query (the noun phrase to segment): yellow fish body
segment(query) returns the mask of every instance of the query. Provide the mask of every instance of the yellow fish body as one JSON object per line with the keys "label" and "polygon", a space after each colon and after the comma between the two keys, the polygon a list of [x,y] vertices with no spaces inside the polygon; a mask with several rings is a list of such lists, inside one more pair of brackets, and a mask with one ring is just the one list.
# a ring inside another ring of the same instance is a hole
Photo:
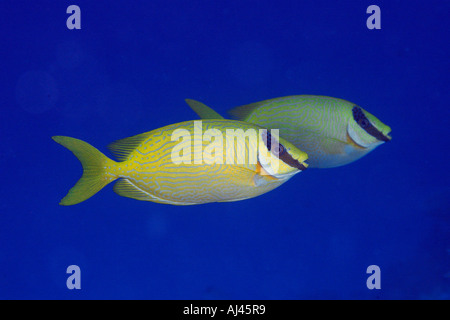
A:
{"label": "yellow fish body", "polygon": [[[71,205],[79,203],[91,197],[112,181],[119,179],[113,189],[119,195],[139,200],[176,205],[190,205],[214,202],[237,201],[258,196],[276,188],[307,167],[304,162],[308,155],[281,138],[277,139],[268,131],[256,125],[234,120],[204,120],[202,121],[188,121],[171,125],[118,141],[108,146],[121,162],[113,161],[87,143],[74,138],[59,136],[52,137],[55,141],[72,151],[82,164],[84,170],[81,178],[77,183],[61,201],[60,205]],[[228,131],[242,133],[255,133],[258,140],[252,140],[247,136],[242,139],[228,140]],[[256,161],[248,161],[253,151]],[[275,149],[273,140],[277,143]]]}
{"label": "yellow fish body", "polygon": [[[230,114],[236,119],[256,124],[269,129],[275,128],[280,130],[280,136],[294,144],[295,146],[308,154],[308,164],[313,168],[327,168],[345,165],[359,159],[373,150],[378,146],[391,139],[389,135],[391,129],[370,113],[355,104],[345,100],[325,96],[303,95],[297,95],[271,99],[231,109]],[[202,118],[212,119],[223,118],[210,108],[194,100],[186,100],[193,110]]]}

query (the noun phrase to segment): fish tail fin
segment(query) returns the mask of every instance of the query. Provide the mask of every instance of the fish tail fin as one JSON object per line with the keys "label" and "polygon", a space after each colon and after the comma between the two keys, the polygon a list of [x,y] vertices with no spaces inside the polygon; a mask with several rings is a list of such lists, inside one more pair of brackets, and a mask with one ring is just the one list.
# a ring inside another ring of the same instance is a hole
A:
{"label": "fish tail fin", "polygon": [[83,175],[75,185],[75,186],[71,188],[66,196],[61,200],[60,205],[67,206],[80,203],[88,199],[94,195],[109,183],[118,178],[117,176],[109,172],[107,168],[112,168],[117,163],[107,157],[98,150],[89,144],[83,141],[74,138],[62,136],[54,136],[52,139],[68,149],[78,158],[82,165],[83,169]]}

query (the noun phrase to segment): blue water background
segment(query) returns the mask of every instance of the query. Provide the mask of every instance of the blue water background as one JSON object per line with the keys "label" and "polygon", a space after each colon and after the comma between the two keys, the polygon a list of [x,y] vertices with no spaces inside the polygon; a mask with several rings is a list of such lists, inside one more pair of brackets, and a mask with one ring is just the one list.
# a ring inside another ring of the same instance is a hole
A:
{"label": "blue water background", "polygon": [[[449,75],[449,1],[166,1],[1,1],[0,10],[1,63],[0,68],[0,172],[0,299],[431,299],[450,299]],[[393,140],[357,162],[336,169],[309,169],[269,194],[246,201],[181,207],[136,201],[115,195],[110,185],[88,201],[70,208],[57,204],[82,173],[77,158],[50,139],[54,135],[67,135],[85,140],[106,153],[109,142],[170,124],[197,118],[184,102],[185,97],[200,100],[222,113],[234,106],[291,94],[321,94],[346,99],[361,105],[392,127]],[[81,30],[66,29],[66,8],[73,3],[81,6]],[[368,30],[366,8],[373,3],[381,7],[382,30]],[[81,268],[81,290],[66,289],[66,267],[75,264]],[[368,265],[378,265],[381,270],[381,290],[369,290],[366,286]]]}

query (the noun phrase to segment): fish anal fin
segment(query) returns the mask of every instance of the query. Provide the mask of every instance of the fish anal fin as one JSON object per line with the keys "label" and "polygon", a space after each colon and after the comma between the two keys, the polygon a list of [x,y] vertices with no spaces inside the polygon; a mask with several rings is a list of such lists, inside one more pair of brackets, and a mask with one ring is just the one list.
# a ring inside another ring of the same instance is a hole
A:
{"label": "fish anal fin", "polygon": [[141,189],[139,188],[127,179],[121,179],[116,182],[116,183],[113,188],[114,192],[121,196],[143,201],[152,201],[152,198],[149,193],[145,192]]}
{"label": "fish anal fin", "polygon": [[140,188],[128,179],[122,178],[115,184],[113,189],[118,195],[142,201],[150,201],[158,203],[168,204],[175,205],[192,205],[197,203],[187,203],[177,202],[160,198],[151,193],[145,191]]}
{"label": "fish anal fin", "polygon": [[115,141],[108,146],[108,148],[115,157],[120,161],[126,161],[131,153],[144,141],[150,136],[150,132],[145,133]]}
{"label": "fish anal fin", "polygon": [[202,119],[223,119],[225,118],[211,108],[200,102],[195,100],[189,99],[185,99],[186,102],[197,115]]}

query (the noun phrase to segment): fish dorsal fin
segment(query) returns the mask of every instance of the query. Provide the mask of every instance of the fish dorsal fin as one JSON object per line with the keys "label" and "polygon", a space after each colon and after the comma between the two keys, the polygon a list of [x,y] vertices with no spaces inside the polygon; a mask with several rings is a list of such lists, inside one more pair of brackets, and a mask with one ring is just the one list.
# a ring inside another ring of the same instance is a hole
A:
{"label": "fish dorsal fin", "polygon": [[256,109],[262,105],[267,103],[267,100],[263,101],[262,101],[236,107],[228,111],[228,112],[231,116],[233,119],[245,121],[250,114]]}
{"label": "fish dorsal fin", "polygon": [[197,115],[202,119],[224,119],[224,117],[223,117],[211,108],[200,102],[195,100],[189,99],[185,99],[186,102]]}
{"label": "fish dorsal fin", "polygon": [[150,136],[150,132],[145,133],[115,141],[108,146],[108,148],[111,152],[119,161],[123,161],[127,160],[130,154],[144,141]]}

